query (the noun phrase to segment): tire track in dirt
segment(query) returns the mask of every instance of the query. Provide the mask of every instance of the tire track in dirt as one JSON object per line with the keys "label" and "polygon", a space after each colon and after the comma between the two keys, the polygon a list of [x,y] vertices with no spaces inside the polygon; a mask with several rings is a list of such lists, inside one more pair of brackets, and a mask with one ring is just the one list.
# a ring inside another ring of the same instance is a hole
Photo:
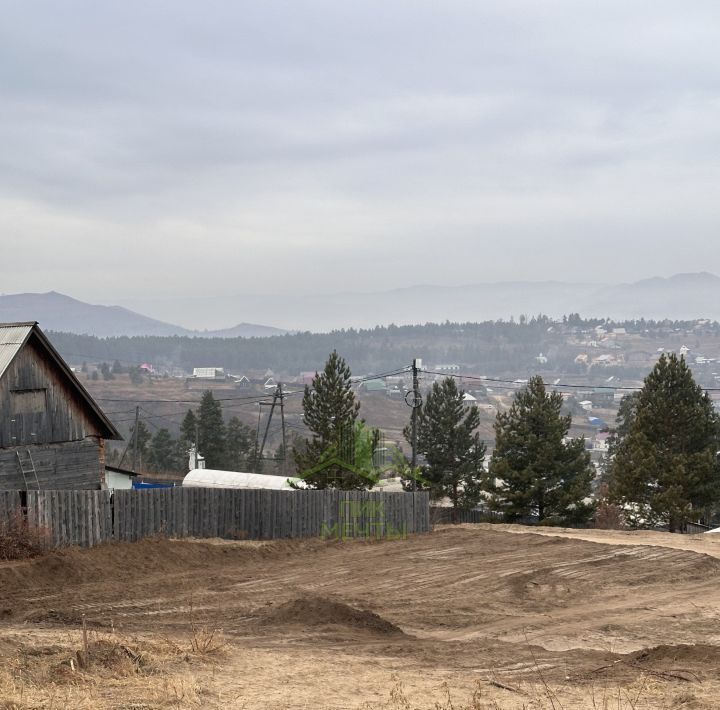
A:
{"label": "tire track in dirt", "polygon": [[[0,626],[11,635],[49,637],[79,628],[84,614],[91,628],[121,627],[124,631],[187,640],[193,622],[223,631],[240,665],[229,663],[224,683],[231,689],[241,676],[245,687],[262,693],[262,683],[277,675],[292,680],[298,697],[312,692],[318,681],[301,673],[310,666],[336,686],[337,707],[357,707],[343,700],[356,684],[348,678],[349,668],[364,684],[373,677],[386,684],[391,673],[411,674],[416,683],[439,683],[448,676],[468,689],[474,678],[501,677],[520,684],[541,674],[560,684],[568,678],[591,678],[596,669],[622,660],[616,653],[682,642],[717,644],[720,562],[717,557],[668,545],[622,544],[531,532],[510,534],[501,528],[457,526],[403,541],[331,543],[311,540],[267,544],[157,541],[67,552],[53,556],[43,568],[43,561],[0,565],[3,602],[12,612],[1,617]],[[373,619],[378,628],[398,628],[403,632],[382,637],[356,620]],[[693,666],[698,674],[715,672],[706,665]],[[625,668],[623,677],[635,678],[637,671]]]}

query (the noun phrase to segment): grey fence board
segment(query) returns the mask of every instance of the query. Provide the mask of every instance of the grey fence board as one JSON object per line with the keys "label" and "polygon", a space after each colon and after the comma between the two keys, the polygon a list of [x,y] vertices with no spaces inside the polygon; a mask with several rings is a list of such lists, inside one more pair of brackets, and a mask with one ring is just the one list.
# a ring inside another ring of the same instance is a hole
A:
{"label": "grey fence board", "polygon": [[[288,491],[211,489],[178,487],[165,489],[103,491],[27,491],[27,514],[29,522],[47,529],[51,544],[58,546],[69,545],[90,546],[113,540],[134,541],[151,536],[245,539],[268,539],[314,537],[397,537],[431,530],[428,493],[377,493],[362,491]],[[3,490],[0,494],[0,516],[7,516],[20,509],[21,499],[19,492]]]}
{"label": "grey fence board", "polygon": [[113,539],[112,514],[109,491],[27,491],[27,514],[30,524],[43,528],[47,531],[50,544],[57,546],[71,545],[84,546],[93,546]]}
{"label": "grey fence board", "polygon": [[2,490],[0,493],[0,519],[4,520],[8,517],[15,514],[20,510],[21,504],[20,494],[18,491]]}

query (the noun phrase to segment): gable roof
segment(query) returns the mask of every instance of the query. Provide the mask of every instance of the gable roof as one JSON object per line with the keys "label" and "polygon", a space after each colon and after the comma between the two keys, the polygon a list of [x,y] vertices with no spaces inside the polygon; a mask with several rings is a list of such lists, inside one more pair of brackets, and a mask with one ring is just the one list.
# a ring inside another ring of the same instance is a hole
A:
{"label": "gable roof", "polygon": [[4,375],[5,371],[28,338],[35,323],[12,323],[10,324],[0,324],[0,378]]}
{"label": "gable roof", "polygon": [[35,338],[40,346],[61,371],[70,387],[74,390],[95,416],[102,430],[104,438],[121,440],[122,436],[110,420],[103,412],[60,355],[39,327],[37,322],[16,323],[0,324],[0,379],[4,376],[5,372],[19,352],[31,338]]}

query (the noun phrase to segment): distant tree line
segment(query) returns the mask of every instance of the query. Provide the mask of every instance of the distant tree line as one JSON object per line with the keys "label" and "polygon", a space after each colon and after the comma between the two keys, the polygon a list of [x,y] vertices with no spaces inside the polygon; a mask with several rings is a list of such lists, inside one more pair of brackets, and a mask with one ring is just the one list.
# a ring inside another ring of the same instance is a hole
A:
{"label": "distant tree line", "polygon": [[542,315],[507,321],[488,321],[480,323],[445,323],[408,326],[387,326],[368,329],[346,329],[325,333],[301,333],[263,338],[238,338],[166,337],[146,336],[99,338],[93,336],[54,332],[47,334],[63,356],[71,360],[134,363],[151,362],[156,365],[177,366],[189,371],[194,367],[210,363],[237,372],[270,368],[282,372],[297,372],[317,369],[334,348],[343,353],[348,364],[356,373],[383,372],[411,362],[414,357],[423,357],[428,367],[438,363],[455,363],[470,367],[482,367],[485,374],[532,373],[538,369],[535,357],[541,352],[554,356],[545,368],[551,372],[572,372],[578,368],[565,346],[568,333],[594,328],[599,325],[609,328],[623,327],[627,332],[659,337],[677,331],[690,331],[707,334],[720,334],[719,323],[707,323],[700,332],[693,321],[612,321],[604,319],[583,319],[574,313],[558,322]]}

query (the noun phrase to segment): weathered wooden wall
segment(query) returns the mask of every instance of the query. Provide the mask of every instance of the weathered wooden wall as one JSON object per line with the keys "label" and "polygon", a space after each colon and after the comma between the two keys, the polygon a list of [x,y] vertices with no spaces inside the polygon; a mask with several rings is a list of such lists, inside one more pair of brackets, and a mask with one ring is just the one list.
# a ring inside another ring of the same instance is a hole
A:
{"label": "weathered wooden wall", "polygon": [[[0,448],[0,490],[26,490],[26,484],[19,463],[17,453],[21,456],[26,473],[28,490],[58,490],[99,489],[104,478],[103,447],[104,441],[99,438],[89,438],[79,441],[72,441],[50,444]],[[28,453],[32,458],[37,476],[37,482],[31,468]]]}
{"label": "weathered wooden wall", "polygon": [[[410,534],[431,531],[428,493],[388,493],[321,491],[286,491],[183,488],[101,491],[31,491],[27,493],[27,513],[29,521],[47,529],[52,544],[89,546],[110,541],[133,541],[150,536],[244,539],[264,539],[322,537],[337,539],[358,538],[402,538]],[[0,507],[5,498],[0,496]]]}
{"label": "weathered wooden wall", "polygon": [[[83,397],[82,389],[58,363],[42,344],[38,335],[33,333],[12,360],[0,379],[0,489],[8,490],[15,489],[99,489],[104,478],[103,453],[103,436],[108,434],[96,412]],[[27,475],[23,476],[18,452]]]}
{"label": "weathered wooden wall", "polygon": [[8,367],[0,381],[0,448],[83,440],[89,436],[100,437],[103,431],[76,389],[57,365],[37,343],[32,336]]}

